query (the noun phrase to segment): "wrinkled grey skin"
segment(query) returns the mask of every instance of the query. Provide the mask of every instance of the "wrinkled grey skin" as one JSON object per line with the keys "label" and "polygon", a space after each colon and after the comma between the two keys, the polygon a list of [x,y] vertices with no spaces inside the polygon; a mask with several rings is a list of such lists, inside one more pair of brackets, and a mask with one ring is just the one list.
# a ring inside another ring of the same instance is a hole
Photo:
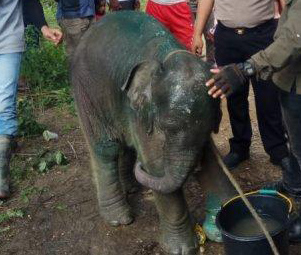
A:
{"label": "wrinkled grey skin", "polygon": [[196,254],[198,245],[181,187],[200,159],[204,157],[201,151],[210,150],[207,144],[211,132],[219,121],[219,104],[208,96],[205,82],[209,77],[209,70],[205,63],[182,48],[168,32],[157,22],[144,14],[135,12],[121,12],[108,15],[90,29],[83,38],[75,53],[71,68],[72,84],[81,123],[89,147],[101,214],[106,221],[112,225],[129,224],[134,220],[130,208],[126,200],[126,192],[133,191],[135,182],[131,176],[136,152],[140,164],[136,164],[135,171],[137,179],[146,186],[153,189],[156,205],[160,218],[161,232],[161,245],[168,254]]}

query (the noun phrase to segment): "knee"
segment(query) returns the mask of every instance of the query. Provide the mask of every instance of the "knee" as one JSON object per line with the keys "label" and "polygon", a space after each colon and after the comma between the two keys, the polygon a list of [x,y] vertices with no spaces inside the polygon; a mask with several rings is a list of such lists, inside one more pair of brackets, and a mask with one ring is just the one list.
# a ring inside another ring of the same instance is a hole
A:
{"label": "knee", "polygon": [[118,142],[114,141],[104,141],[97,143],[94,147],[94,151],[98,159],[99,158],[101,160],[106,162],[117,161],[118,159],[119,150],[120,146]]}

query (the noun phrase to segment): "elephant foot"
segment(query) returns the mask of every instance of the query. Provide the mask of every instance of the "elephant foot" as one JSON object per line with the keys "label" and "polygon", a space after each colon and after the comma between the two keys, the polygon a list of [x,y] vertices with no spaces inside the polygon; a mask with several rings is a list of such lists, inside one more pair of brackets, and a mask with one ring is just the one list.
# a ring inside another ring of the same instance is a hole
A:
{"label": "elephant foot", "polygon": [[164,229],[161,238],[161,245],[163,249],[167,254],[172,255],[194,255],[198,254],[199,249],[199,245],[197,237],[192,227],[190,227],[186,229],[175,227],[177,228],[169,229]]}
{"label": "elephant foot", "polygon": [[127,225],[131,224],[134,220],[133,214],[132,214],[130,206],[128,205],[126,201],[120,201],[120,203],[116,203],[105,207],[101,206],[101,215],[107,223],[111,225],[112,226],[116,227],[120,225]]}

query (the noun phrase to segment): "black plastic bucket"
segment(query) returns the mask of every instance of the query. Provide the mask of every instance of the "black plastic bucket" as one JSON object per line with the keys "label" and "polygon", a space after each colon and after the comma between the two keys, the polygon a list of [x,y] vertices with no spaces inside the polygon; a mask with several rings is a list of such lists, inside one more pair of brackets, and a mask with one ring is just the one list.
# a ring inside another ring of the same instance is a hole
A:
{"label": "black plastic bucket", "polygon": [[[249,217],[253,217],[243,202],[241,197],[230,202],[223,207],[217,216],[216,222],[221,231],[224,244],[225,253],[228,255],[274,255],[265,236],[261,233],[253,235],[239,234],[233,230],[233,226],[242,222]],[[288,231],[289,219],[289,204],[283,199],[276,196],[256,194],[248,196],[250,202],[261,217],[267,217],[278,223],[270,232],[280,255],[288,255],[289,253]],[[251,228],[256,226],[252,224]]]}

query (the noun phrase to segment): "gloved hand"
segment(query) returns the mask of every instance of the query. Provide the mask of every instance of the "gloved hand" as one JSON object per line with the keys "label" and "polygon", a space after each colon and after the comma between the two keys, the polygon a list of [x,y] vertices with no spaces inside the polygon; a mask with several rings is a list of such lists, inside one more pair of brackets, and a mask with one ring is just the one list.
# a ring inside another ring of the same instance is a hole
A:
{"label": "gloved hand", "polygon": [[213,70],[216,74],[205,85],[210,88],[208,94],[215,98],[219,97],[223,98],[237,91],[239,88],[247,83],[249,77],[255,74],[256,70],[255,71],[255,66],[252,60],[245,61],[247,62],[236,64],[232,64],[225,66],[220,70]]}

